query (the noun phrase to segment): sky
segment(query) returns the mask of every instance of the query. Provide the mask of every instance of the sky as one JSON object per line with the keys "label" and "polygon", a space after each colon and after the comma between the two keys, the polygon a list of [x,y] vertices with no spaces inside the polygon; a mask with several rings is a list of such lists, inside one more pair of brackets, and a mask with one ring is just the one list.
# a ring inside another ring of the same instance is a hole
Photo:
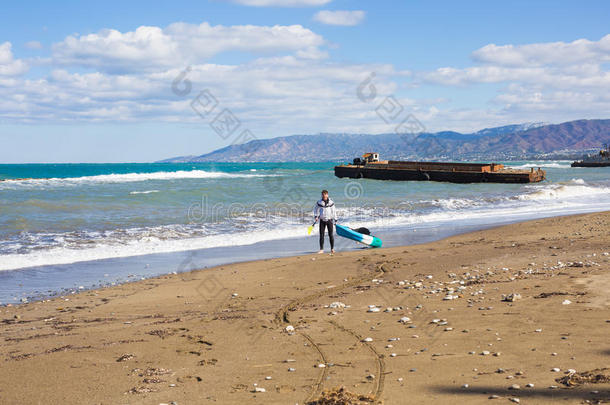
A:
{"label": "sky", "polygon": [[610,118],[610,1],[446,1],[272,0],[120,1],[87,2],[62,0],[11,2],[3,5],[0,42],[0,163],[75,162],[148,162],[175,156],[203,154],[235,143],[292,134],[426,132],[445,130],[472,132],[489,127],[528,122],[558,123],[578,119]]}

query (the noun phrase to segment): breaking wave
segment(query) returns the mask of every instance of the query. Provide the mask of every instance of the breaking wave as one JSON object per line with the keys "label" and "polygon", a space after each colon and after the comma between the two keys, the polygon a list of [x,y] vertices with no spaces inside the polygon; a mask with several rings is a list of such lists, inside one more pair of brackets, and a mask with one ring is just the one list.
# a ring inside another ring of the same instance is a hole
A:
{"label": "breaking wave", "polygon": [[34,187],[39,186],[71,186],[85,184],[114,183],[120,183],[139,182],[155,180],[198,179],[223,179],[240,178],[269,177],[277,176],[277,174],[263,174],[237,173],[217,172],[198,170],[190,171],[159,172],[141,173],[109,174],[91,176],[60,178],[40,178],[9,180],[0,181],[0,189],[5,188],[12,188],[16,186]]}

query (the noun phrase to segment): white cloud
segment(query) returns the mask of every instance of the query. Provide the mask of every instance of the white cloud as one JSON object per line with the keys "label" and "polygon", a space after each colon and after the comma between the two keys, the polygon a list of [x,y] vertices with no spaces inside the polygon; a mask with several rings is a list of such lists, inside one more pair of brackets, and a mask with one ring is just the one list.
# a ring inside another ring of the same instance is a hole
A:
{"label": "white cloud", "polygon": [[329,3],[333,0],[225,0],[231,2],[248,6],[265,7],[269,6],[282,7],[300,7],[321,6]]}
{"label": "white cloud", "polygon": [[455,128],[463,128],[468,118],[478,127],[519,122],[536,121],[564,122],[572,119],[587,118],[607,118],[610,107],[610,72],[606,63],[610,60],[610,34],[597,41],[581,39],[570,42],[557,42],[499,46],[491,44],[474,51],[473,58],[478,65],[463,68],[445,67],[426,72],[419,72],[415,76],[420,85],[430,84],[448,86],[470,87],[480,84],[499,84],[496,96],[490,99],[486,110],[465,108],[440,111],[435,120],[443,121]]}
{"label": "white cloud", "polygon": [[281,52],[296,52],[300,57],[315,58],[325,57],[325,52],[319,49],[324,43],[323,37],[300,25],[282,26],[260,26],[248,25],[234,26],[210,25],[205,22],[199,25],[183,23],[174,23],[164,29],[152,26],[142,26],[133,31],[123,33],[119,31],[107,29],[94,34],[67,37],[61,42],[53,45],[53,58],[55,63],[63,65],[78,65],[111,72],[123,72],[143,70],[153,70],[201,62],[223,52],[232,51],[240,51],[255,54],[271,54]]}
{"label": "white cloud", "polygon": [[610,61],[610,33],[597,41],[592,41],[585,39],[580,39],[569,43],[561,42],[539,43],[520,45],[506,45],[500,46],[493,44],[487,45],[473,52],[472,56],[477,61],[490,64],[506,66],[517,66],[566,65],[578,63],[605,62]]}
{"label": "white cloud", "polygon": [[43,48],[43,45],[38,41],[30,41],[25,43],[25,47],[29,49],[35,50],[39,50]]}
{"label": "white cloud", "polygon": [[314,20],[324,24],[330,25],[349,26],[354,26],[360,24],[364,20],[365,16],[365,12],[360,10],[349,11],[345,10],[329,11],[331,10],[321,10],[314,15]]}
{"label": "white cloud", "polygon": [[9,42],[5,42],[0,45],[0,76],[16,76],[25,73],[28,69],[28,65],[23,61],[19,59],[14,59],[12,51],[12,44]]}
{"label": "white cloud", "polygon": [[[193,64],[187,77],[193,88],[187,96],[178,96],[172,92],[172,83],[181,72],[178,68],[149,72],[133,72],[128,74],[86,73],[72,73],[63,69],[57,69],[43,79],[17,81],[9,88],[0,88],[0,117],[10,121],[39,123],[52,122],[175,122],[201,126],[202,134],[212,133],[207,122],[192,110],[190,103],[202,90],[207,89],[220,101],[220,108],[229,108],[242,121],[244,128],[248,128],[259,137],[290,134],[295,132],[314,133],[322,131],[391,132],[393,127],[383,122],[376,114],[373,105],[362,102],[355,94],[358,86],[373,70],[376,74],[376,86],[380,101],[387,95],[393,94],[398,88],[391,78],[406,74],[395,70],[391,65],[335,64],[320,60],[305,60],[292,55],[257,59],[241,65]],[[403,105],[413,105],[413,101],[402,99]]]}
{"label": "white cloud", "polygon": [[[588,43],[585,51],[568,64],[542,55],[536,63],[521,65],[511,56],[498,56],[501,52],[490,46],[479,49],[473,65],[462,68],[450,67],[412,74],[396,70],[393,65],[334,63],[327,58],[324,38],[303,26],[217,26],[176,23],[165,28],[141,27],[131,32],[107,30],[88,35],[74,35],[55,45],[48,64],[50,72],[34,79],[18,75],[27,69],[25,62],[14,58],[10,43],[0,44],[0,118],[6,122],[54,123],[62,122],[168,122],[201,126],[202,134],[213,136],[207,121],[195,114],[189,103],[204,89],[209,89],[219,101],[222,108],[228,108],[258,137],[296,133],[341,132],[391,132],[395,127],[385,123],[374,110],[386,96],[394,95],[404,107],[404,112],[413,114],[430,130],[451,129],[467,131],[490,126],[529,121],[563,122],[571,119],[606,117],[610,107],[610,73],[604,59],[607,36],[598,41],[579,40],[566,44]],[[483,83],[498,91],[491,99],[483,99],[476,107],[459,99],[460,91],[450,90],[456,86],[468,88]],[[373,102],[363,102],[356,95],[357,87],[374,71],[378,98]],[[188,95],[180,96],[172,92],[172,83],[186,65],[192,66],[188,76],[192,89]],[[252,57],[238,64],[213,63],[208,59],[225,51],[237,51]],[[445,86],[444,100],[430,99],[425,87],[429,84]],[[401,91],[409,91],[418,86],[422,99],[401,98]],[[525,55],[530,55],[528,45],[506,46],[512,56],[515,48]],[[82,72],[80,67],[90,68],[92,72]],[[546,44],[532,44],[546,49]],[[534,56],[525,56],[521,60],[529,60]]]}

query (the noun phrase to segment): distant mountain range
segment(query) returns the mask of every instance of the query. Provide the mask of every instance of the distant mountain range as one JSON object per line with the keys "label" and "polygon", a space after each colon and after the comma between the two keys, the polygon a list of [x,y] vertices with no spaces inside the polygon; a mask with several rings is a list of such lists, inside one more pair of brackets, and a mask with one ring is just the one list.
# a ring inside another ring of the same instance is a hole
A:
{"label": "distant mountain range", "polygon": [[610,119],[601,120],[580,120],[557,124],[531,123],[489,128],[470,134],[448,131],[433,133],[423,133],[416,136],[392,134],[337,134],[297,135],[256,140],[241,145],[231,145],[200,156],[183,156],[159,161],[167,163],[192,162],[248,162],[309,161],[331,161],[350,160],[367,152],[372,151],[380,153],[381,159],[471,160],[543,158],[577,157],[588,151],[600,148],[603,143],[610,143]]}

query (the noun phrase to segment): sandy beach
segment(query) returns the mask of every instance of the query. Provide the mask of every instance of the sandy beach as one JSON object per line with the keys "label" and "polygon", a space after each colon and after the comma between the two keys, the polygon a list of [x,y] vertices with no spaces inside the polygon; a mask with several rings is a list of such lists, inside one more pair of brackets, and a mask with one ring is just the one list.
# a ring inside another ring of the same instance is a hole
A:
{"label": "sandy beach", "polygon": [[456,403],[601,403],[610,399],[610,212],[538,220],[470,233],[423,245],[255,261],[166,276],[24,305],[0,308],[0,404],[258,404]]}

